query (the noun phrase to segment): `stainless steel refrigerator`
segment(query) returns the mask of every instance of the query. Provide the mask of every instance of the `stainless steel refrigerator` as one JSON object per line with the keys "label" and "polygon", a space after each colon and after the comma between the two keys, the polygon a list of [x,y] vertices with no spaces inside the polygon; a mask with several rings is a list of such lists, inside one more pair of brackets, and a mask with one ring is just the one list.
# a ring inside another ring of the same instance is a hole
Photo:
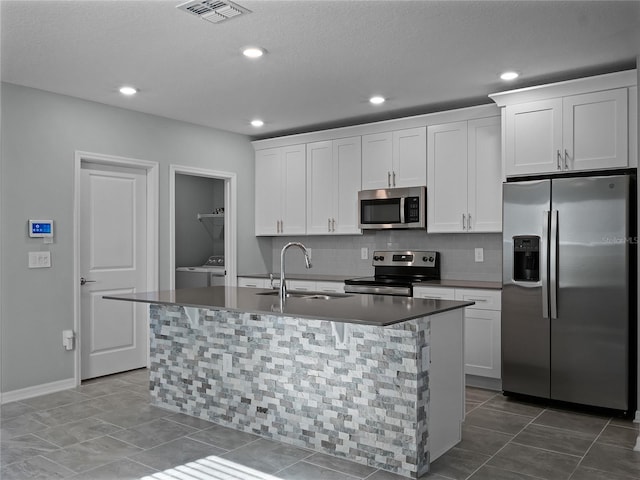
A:
{"label": "stainless steel refrigerator", "polygon": [[635,265],[634,178],[628,175],[558,178],[506,183],[503,188],[503,282],[502,305],[502,381],[504,393],[515,393],[625,411],[635,408],[633,381],[635,331],[631,321],[635,322]]}

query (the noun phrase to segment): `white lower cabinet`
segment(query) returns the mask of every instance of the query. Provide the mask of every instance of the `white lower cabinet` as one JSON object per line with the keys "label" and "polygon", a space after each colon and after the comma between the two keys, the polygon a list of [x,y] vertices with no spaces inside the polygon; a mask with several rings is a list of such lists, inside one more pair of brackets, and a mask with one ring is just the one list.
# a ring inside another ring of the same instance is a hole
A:
{"label": "white lower cabinet", "polygon": [[497,290],[437,287],[414,287],[414,297],[419,298],[449,300],[474,301],[475,305],[465,308],[465,344],[465,374],[501,379],[501,292]]}
{"label": "white lower cabinet", "polygon": [[465,308],[465,374],[501,379],[501,292],[493,290],[465,289],[455,289],[455,300],[474,301],[475,305]]}

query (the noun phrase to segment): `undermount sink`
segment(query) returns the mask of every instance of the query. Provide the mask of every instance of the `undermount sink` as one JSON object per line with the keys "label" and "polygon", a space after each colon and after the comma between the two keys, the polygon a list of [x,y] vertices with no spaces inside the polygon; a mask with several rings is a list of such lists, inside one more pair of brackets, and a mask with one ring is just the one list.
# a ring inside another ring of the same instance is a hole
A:
{"label": "undermount sink", "polygon": [[[287,298],[319,299],[326,300],[342,298],[349,297],[353,295],[341,293],[314,292],[298,291],[289,291],[286,295]],[[256,295],[269,296],[275,296],[279,295],[279,291],[275,290],[274,291],[262,292],[256,294]]]}

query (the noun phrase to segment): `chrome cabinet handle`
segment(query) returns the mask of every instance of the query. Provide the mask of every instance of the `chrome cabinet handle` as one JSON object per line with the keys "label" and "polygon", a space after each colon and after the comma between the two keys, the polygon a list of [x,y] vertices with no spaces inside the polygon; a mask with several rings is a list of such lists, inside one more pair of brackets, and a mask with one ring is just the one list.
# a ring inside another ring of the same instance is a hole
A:
{"label": "chrome cabinet handle", "polygon": [[80,285],[83,286],[88,283],[96,283],[96,281],[94,280],[88,280],[84,277],[81,277],[80,280]]}
{"label": "chrome cabinet handle", "polygon": [[392,177],[393,181],[392,183],[395,188],[396,184],[396,174],[394,170],[392,173]]}
{"label": "chrome cabinet handle", "polygon": [[560,150],[557,150],[557,170],[561,170],[562,169],[561,164],[561,154]]}
{"label": "chrome cabinet handle", "polygon": [[391,173],[392,172],[388,171],[388,187],[391,187]]}
{"label": "chrome cabinet handle", "polygon": [[466,230],[466,216],[463,212],[462,217],[462,226],[463,230]]}
{"label": "chrome cabinet handle", "polygon": [[569,169],[568,164],[568,152],[565,148],[564,153],[564,169],[567,170]]}
{"label": "chrome cabinet handle", "polygon": [[335,218],[332,218],[332,232],[335,232]]}
{"label": "chrome cabinet handle", "polygon": [[327,229],[328,227],[328,232],[331,232],[331,220],[332,219],[328,218],[328,222]]}
{"label": "chrome cabinet handle", "polygon": [[469,212],[467,215],[467,230],[470,230],[471,228],[471,215]]}

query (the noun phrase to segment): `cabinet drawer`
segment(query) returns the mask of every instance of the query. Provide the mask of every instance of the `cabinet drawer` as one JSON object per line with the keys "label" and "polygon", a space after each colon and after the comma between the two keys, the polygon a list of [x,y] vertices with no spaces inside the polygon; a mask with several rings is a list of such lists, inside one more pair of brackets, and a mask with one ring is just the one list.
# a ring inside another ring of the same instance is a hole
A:
{"label": "cabinet drawer", "polygon": [[241,287],[264,288],[270,288],[264,285],[267,283],[269,283],[268,280],[258,278],[244,277],[238,277],[238,286]]}
{"label": "cabinet drawer", "polygon": [[468,308],[483,310],[490,310],[501,311],[501,291],[497,290],[465,289],[456,288],[455,291],[455,299],[463,301],[472,301],[476,304]]}
{"label": "cabinet drawer", "polygon": [[289,290],[304,291],[316,291],[316,282],[311,281],[297,280],[287,280],[287,286]]}
{"label": "cabinet drawer", "polygon": [[344,293],[344,283],[336,282],[332,282],[320,281],[316,283],[316,290],[320,292],[339,293]]}
{"label": "cabinet drawer", "polygon": [[455,289],[451,288],[427,287],[414,287],[414,291],[413,296],[416,298],[434,299],[451,300],[455,300]]}

